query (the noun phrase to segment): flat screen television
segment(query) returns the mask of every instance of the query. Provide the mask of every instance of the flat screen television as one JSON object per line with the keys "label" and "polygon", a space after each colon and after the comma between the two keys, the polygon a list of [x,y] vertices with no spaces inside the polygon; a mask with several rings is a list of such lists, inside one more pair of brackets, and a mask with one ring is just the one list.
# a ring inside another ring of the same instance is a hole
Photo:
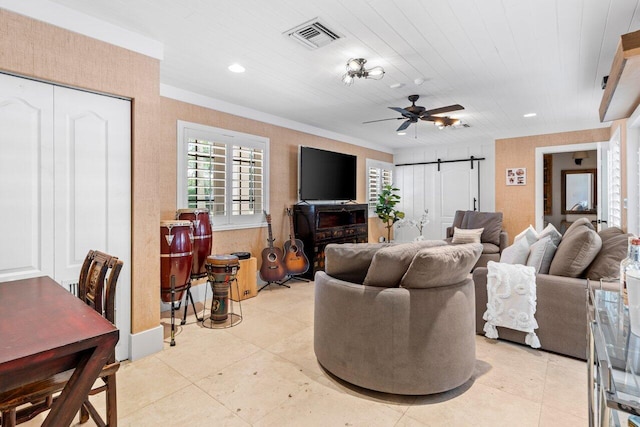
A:
{"label": "flat screen television", "polygon": [[331,201],[356,200],[357,156],[303,146],[300,146],[299,151],[298,173],[299,197],[302,201],[322,200]]}

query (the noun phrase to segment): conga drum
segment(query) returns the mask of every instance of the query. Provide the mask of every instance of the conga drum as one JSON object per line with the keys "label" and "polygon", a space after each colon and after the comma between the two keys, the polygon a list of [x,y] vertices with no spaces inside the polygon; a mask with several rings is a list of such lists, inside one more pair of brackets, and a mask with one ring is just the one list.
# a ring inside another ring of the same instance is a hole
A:
{"label": "conga drum", "polygon": [[239,260],[237,256],[231,255],[212,255],[207,257],[205,265],[209,282],[212,288],[213,296],[211,310],[211,319],[215,322],[220,322],[225,321],[228,317],[228,300],[230,283],[234,280],[239,268]]}
{"label": "conga drum", "polygon": [[193,256],[192,245],[192,222],[184,220],[162,220],[160,224],[161,268],[161,300],[165,302],[171,302],[171,276],[175,276],[175,288],[176,292],[174,301],[180,301],[189,282]]}
{"label": "conga drum", "polygon": [[193,255],[191,275],[196,278],[205,277],[207,273],[205,267],[205,261],[211,252],[212,246],[212,231],[210,222],[209,209],[200,208],[192,209],[178,209],[176,215],[177,219],[182,220],[190,220],[193,224]]}

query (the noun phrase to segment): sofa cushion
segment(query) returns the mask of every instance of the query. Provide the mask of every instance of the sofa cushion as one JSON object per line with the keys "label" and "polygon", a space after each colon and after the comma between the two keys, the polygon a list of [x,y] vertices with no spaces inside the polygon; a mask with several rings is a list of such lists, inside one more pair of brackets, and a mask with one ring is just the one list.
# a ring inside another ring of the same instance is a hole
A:
{"label": "sofa cushion", "polygon": [[455,227],[462,228],[462,226],[463,220],[467,211],[458,210],[455,213],[452,225],[452,227]]}
{"label": "sofa cushion", "polygon": [[596,257],[586,271],[585,276],[586,278],[594,280],[619,278],[620,274],[620,262],[627,256],[628,244],[628,239],[632,234],[626,234],[618,228],[612,227],[598,233],[602,240],[602,248]]}
{"label": "sofa cushion", "polygon": [[[457,211],[456,213],[457,215],[457,212],[463,212],[463,217],[461,222],[458,228],[471,228],[468,225],[469,220],[475,211],[472,211],[469,210],[465,211]],[[454,216],[454,220],[455,222],[455,218]]]}
{"label": "sofa cushion", "polygon": [[529,250],[530,246],[527,237],[515,241],[514,244],[504,249],[500,257],[500,262],[510,264],[518,264],[525,265],[527,261],[529,254]]}
{"label": "sofa cushion", "polygon": [[452,242],[454,244],[479,243],[481,242],[481,236],[483,232],[483,228],[475,229],[464,229],[455,227]]}
{"label": "sofa cushion", "polygon": [[328,244],[325,248],[325,272],[331,276],[342,280],[354,283],[363,283],[369,267],[376,252],[382,248],[390,246],[390,243],[344,243],[342,244]]}
{"label": "sofa cushion", "polygon": [[557,249],[557,247],[553,242],[551,236],[546,236],[541,238],[530,247],[529,254],[526,263],[527,266],[534,267],[536,274],[548,274],[553,259]]}
{"label": "sofa cushion", "polygon": [[499,254],[500,252],[500,247],[492,243],[485,243],[481,242],[481,243],[483,247],[483,254]]}
{"label": "sofa cushion", "polygon": [[430,288],[450,285],[461,282],[466,279],[470,272],[482,253],[482,245],[477,243],[469,244],[424,248],[416,253],[410,265],[400,283],[400,286],[407,288]]}
{"label": "sofa cushion", "polygon": [[596,257],[602,246],[602,241],[600,237],[593,228],[590,222],[579,224],[575,226],[578,222],[577,220],[567,231],[563,237],[557,250],[550,267],[549,274],[558,276],[573,277],[580,277],[581,275]]}
{"label": "sofa cushion", "polygon": [[503,216],[502,212],[484,212],[468,211],[465,216],[466,223],[464,223],[462,228],[471,229],[477,229],[482,228],[483,230],[481,238],[481,243],[492,243],[496,245],[500,245],[500,233],[502,229]]}
{"label": "sofa cushion", "polygon": [[362,284],[369,286],[388,287],[398,287],[403,276],[406,272],[415,254],[420,250],[424,248],[447,245],[444,241],[438,240],[425,240],[394,245],[379,249],[374,255]]}

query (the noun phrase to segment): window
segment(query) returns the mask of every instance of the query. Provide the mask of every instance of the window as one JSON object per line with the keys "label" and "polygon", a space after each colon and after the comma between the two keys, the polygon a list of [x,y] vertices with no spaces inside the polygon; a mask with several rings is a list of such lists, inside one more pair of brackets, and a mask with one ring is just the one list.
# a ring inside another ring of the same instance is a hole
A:
{"label": "window", "polygon": [[367,190],[369,210],[369,216],[375,216],[375,207],[378,201],[379,194],[385,185],[392,185],[393,179],[393,165],[390,163],[368,159],[366,160],[367,172]]}
{"label": "window", "polygon": [[267,138],[191,123],[178,121],[178,208],[209,208],[213,230],[257,227],[263,224],[263,212],[268,204],[268,152],[269,142]]}
{"label": "window", "polygon": [[621,227],[622,222],[621,183],[621,153],[619,132],[619,128],[610,141],[610,151],[608,159],[608,169],[610,176],[608,186],[609,203],[608,222],[608,227]]}

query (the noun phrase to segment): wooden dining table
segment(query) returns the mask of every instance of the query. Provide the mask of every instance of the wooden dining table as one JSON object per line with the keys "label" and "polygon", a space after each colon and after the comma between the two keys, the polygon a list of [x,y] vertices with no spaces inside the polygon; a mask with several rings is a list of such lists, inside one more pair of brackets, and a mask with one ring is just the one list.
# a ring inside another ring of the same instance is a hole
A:
{"label": "wooden dining table", "polygon": [[60,395],[55,401],[42,426],[69,426],[118,341],[119,333],[115,326],[86,304],[48,277],[39,277],[0,283],[0,396],[20,393],[21,388],[28,388],[57,374],[73,369],[73,373]]}

